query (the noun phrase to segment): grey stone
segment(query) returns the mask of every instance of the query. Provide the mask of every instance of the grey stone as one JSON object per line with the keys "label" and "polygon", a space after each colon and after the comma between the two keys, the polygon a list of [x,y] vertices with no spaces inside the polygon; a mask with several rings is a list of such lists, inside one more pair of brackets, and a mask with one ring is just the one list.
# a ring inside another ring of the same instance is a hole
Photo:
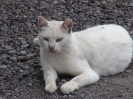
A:
{"label": "grey stone", "polygon": [[25,44],[21,45],[22,48],[26,48],[29,47],[29,44]]}
{"label": "grey stone", "polygon": [[56,0],[52,3],[57,4],[59,2]]}
{"label": "grey stone", "polygon": [[22,55],[26,55],[26,51],[20,51]]}
{"label": "grey stone", "polygon": [[7,68],[7,65],[0,65],[0,68],[4,69]]}
{"label": "grey stone", "polygon": [[9,53],[11,54],[15,54],[16,52],[16,50],[10,50]]}
{"label": "grey stone", "polygon": [[9,50],[15,49],[13,47],[9,45],[4,45],[6,46],[2,46],[5,48]]}
{"label": "grey stone", "polygon": [[102,4],[106,5],[108,3],[106,1],[102,1]]}
{"label": "grey stone", "polygon": [[17,62],[17,58],[15,57],[10,57],[10,60],[14,62]]}
{"label": "grey stone", "polygon": [[17,59],[19,61],[26,61],[26,57],[24,56],[18,56]]}
{"label": "grey stone", "polygon": [[26,55],[28,57],[26,58],[31,58],[35,55],[31,53]]}
{"label": "grey stone", "polygon": [[34,85],[32,83],[28,83],[29,87],[30,86]]}
{"label": "grey stone", "polygon": [[133,3],[131,3],[133,2],[129,3],[129,6],[133,7]]}

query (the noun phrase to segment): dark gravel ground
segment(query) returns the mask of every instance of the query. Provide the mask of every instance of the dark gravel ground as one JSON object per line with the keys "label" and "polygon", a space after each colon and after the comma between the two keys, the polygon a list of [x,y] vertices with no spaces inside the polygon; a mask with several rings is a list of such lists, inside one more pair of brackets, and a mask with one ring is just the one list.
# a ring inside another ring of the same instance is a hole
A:
{"label": "dark gravel ground", "polygon": [[[96,83],[79,89],[68,95],[63,95],[59,89],[53,94],[47,94],[44,90],[45,83],[44,82],[39,59],[39,47],[33,44],[33,39],[37,34],[37,16],[41,15],[48,20],[64,20],[67,18],[71,18],[74,23],[73,31],[82,30],[88,27],[100,24],[112,23],[121,25],[127,29],[133,38],[133,0],[0,0],[0,99],[133,99],[133,63],[131,63],[129,67],[122,73],[113,76],[103,77]],[[57,81],[58,88],[64,83],[73,77],[59,77]]]}

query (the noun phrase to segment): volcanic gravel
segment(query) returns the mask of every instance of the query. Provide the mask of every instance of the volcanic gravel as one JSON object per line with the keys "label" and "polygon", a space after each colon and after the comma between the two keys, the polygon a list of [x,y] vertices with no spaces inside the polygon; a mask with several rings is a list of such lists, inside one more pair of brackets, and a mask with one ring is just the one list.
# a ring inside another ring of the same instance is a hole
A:
{"label": "volcanic gravel", "polygon": [[33,39],[37,36],[38,32],[37,18],[40,14],[48,20],[56,20],[61,21],[69,18],[73,20],[73,31],[79,31],[92,26],[111,23],[120,25],[127,29],[133,38],[133,0],[0,0],[0,99],[133,99],[133,63],[131,63],[129,67],[122,73],[113,76],[103,77],[97,82],[94,84],[92,84],[75,91],[68,95],[63,95],[59,89],[61,85],[67,81],[69,81],[72,77],[67,76],[58,78],[57,81],[58,90],[55,93],[51,94],[46,93],[44,89],[45,85],[43,77],[43,73],[41,70],[39,51],[39,47],[33,43]]}

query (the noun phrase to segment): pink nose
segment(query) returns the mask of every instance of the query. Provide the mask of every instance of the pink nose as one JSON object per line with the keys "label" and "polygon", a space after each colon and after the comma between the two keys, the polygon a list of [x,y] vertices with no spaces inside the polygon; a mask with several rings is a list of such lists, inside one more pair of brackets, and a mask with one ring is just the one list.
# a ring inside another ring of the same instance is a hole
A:
{"label": "pink nose", "polygon": [[54,50],[54,46],[49,46],[50,51],[53,51]]}

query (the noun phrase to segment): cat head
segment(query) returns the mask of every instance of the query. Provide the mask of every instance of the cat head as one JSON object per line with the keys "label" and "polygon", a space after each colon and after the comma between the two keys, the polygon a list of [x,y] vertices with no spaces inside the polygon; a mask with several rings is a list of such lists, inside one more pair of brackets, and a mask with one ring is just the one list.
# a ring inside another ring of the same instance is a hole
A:
{"label": "cat head", "polygon": [[39,30],[39,34],[34,40],[34,42],[38,44],[42,47],[44,51],[51,53],[57,53],[62,52],[62,51],[67,49],[69,46],[71,42],[72,24],[73,26],[72,21],[73,20],[68,19],[63,22],[61,21],[48,21],[41,16],[39,16],[38,19]]}

